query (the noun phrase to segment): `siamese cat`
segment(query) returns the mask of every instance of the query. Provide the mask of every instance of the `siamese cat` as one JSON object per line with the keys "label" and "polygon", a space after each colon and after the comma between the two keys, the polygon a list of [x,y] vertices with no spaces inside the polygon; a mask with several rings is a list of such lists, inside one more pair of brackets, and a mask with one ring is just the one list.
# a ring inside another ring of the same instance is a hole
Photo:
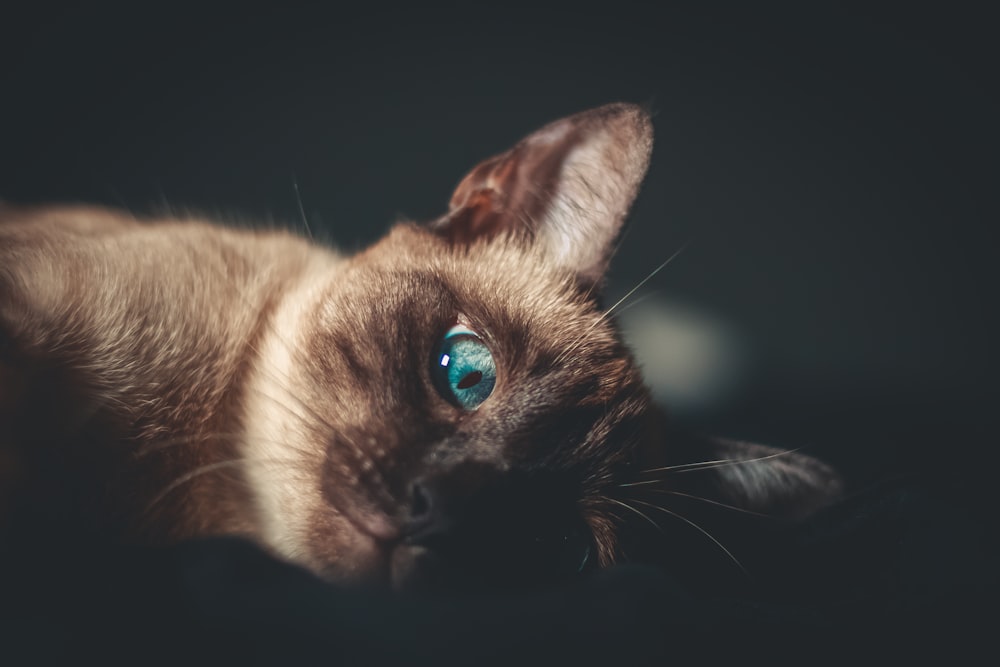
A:
{"label": "siamese cat", "polygon": [[484,580],[512,583],[547,582],[644,554],[645,524],[665,521],[667,493],[775,517],[802,518],[837,497],[841,482],[829,466],[797,452],[682,434],[653,406],[637,365],[598,296],[616,239],[647,170],[652,144],[651,117],[636,105],[612,104],[553,122],[472,169],[457,186],[446,213],[428,224],[400,223],[372,247],[349,257],[285,230],[233,229],[196,219],[137,219],[123,212],[85,206],[0,207],[0,527],[9,546],[28,535],[158,545],[204,536],[243,535],[271,553],[336,582],[382,584],[400,589]]}

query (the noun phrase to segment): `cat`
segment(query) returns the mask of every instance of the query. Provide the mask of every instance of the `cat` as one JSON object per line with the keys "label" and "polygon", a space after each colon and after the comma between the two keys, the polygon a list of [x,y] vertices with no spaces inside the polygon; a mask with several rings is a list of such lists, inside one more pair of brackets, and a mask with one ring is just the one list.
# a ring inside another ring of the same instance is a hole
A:
{"label": "cat", "polygon": [[459,182],[445,214],[426,224],[402,222],[370,248],[349,257],[286,230],[236,229],[197,219],[137,219],[123,212],[86,206],[0,206],[0,521],[9,546],[28,535],[159,545],[205,536],[240,535],[330,581],[405,589],[486,580],[513,583],[556,581],[628,558],[642,558],[642,526],[661,505],[654,491],[772,516],[799,519],[836,499],[842,483],[831,467],[802,453],[683,433],[653,404],[637,365],[610,315],[599,308],[602,282],[619,232],[647,171],[652,147],[651,115],[642,107],[618,102],[552,122],[474,168]]}

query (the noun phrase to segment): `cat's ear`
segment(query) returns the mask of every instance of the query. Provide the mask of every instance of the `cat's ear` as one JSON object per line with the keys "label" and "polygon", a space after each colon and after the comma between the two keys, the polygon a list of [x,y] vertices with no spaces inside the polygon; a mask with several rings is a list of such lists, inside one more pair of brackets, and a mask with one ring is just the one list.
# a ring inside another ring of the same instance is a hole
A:
{"label": "cat's ear", "polygon": [[577,273],[586,282],[600,281],[618,233],[646,172],[652,144],[652,125],[647,111],[633,104],[611,104],[558,120],[529,135],[512,148],[479,164],[457,185],[447,214],[430,226],[459,244],[507,233],[522,235],[543,246],[554,262]]}
{"label": "cat's ear", "polygon": [[832,468],[818,459],[795,450],[785,450],[763,445],[721,438],[685,435],[671,440],[668,446],[672,453],[668,464],[657,466],[642,476],[651,479],[661,477],[667,487],[701,498],[776,518],[796,520],[801,519],[834,502],[843,492],[841,476]]}

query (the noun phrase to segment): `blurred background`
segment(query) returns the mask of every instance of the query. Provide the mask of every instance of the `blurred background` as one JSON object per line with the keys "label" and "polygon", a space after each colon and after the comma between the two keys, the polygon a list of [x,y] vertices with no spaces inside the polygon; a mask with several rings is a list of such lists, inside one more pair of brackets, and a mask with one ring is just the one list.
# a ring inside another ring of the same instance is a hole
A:
{"label": "blurred background", "polygon": [[620,315],[660,397],[673,406],[677,418],[707,431],[791,447],[805,445],[841,466],[859,486],[911,470],[929,474],[981,511],[991,500],[995,436],[996,332],[996,73],[990,49],[995,36],[984,14],[952,4],[934,9],[900,6],[725,3],[466,4],[439,6],[329,3],[227,11],[183,3],[113,6],[85,4],[4,10],[0,56],[0,198],[17,202],[88,201],[148,212],[191,208],[227,218],[277,220],[302,229],[300,204],[314,233],[350,251],[374,241],[398,218],[430,219],[443,211],[455,183],[471,167],[551,119],[616,100],[646,103],[654,110],[657,135],[652,167],[612,268],[606,301],[613,303],[687,242],[685,251],[633,295],[642,299]]}

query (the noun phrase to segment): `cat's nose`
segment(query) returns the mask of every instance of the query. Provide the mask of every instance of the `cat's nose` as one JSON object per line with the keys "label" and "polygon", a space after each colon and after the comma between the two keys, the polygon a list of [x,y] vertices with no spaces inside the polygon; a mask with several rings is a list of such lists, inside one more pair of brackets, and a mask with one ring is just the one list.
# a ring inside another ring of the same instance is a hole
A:
{"label": "cat's nose", "polygon": [[468,460],[454,465],[427,467],[412,476],[401,506],[401,535],[407,543],[438,547],[441,542],[450,540],[455,534],[464,533],[486,518],[482,514],[487,508],[503,501],[504,493],[501,487],[505,478],[495,466]]}
{"label": "cat's nose", "polygon": [[411,485],[409,514],[407,518],[407,521],[411,528],[418,527],[432,519],[437,502],[427,483],[423,481],[418,481]]}
{"label": "cat's nose", "polygon": [[408,502],[402,524],[402,533],[406,541],[411,544],[426,544],[440,540],[454,529],[457,519],[455,508],[455,498],[449,496],[454,495],[440,479],[428,477],[419,479],[411,484]]}
{"label": "cat's nose", "polygon": [[444,587],[450,574],[447,556],[454,548],[456,533],[463,532],[463,515],[457,510],[470,501],[440,476],[420,478],[411,484],[400,527],[402,540],[394,548],[391,558],[391,575],[393,584],[397,589],[413,591],[432,590]]}

